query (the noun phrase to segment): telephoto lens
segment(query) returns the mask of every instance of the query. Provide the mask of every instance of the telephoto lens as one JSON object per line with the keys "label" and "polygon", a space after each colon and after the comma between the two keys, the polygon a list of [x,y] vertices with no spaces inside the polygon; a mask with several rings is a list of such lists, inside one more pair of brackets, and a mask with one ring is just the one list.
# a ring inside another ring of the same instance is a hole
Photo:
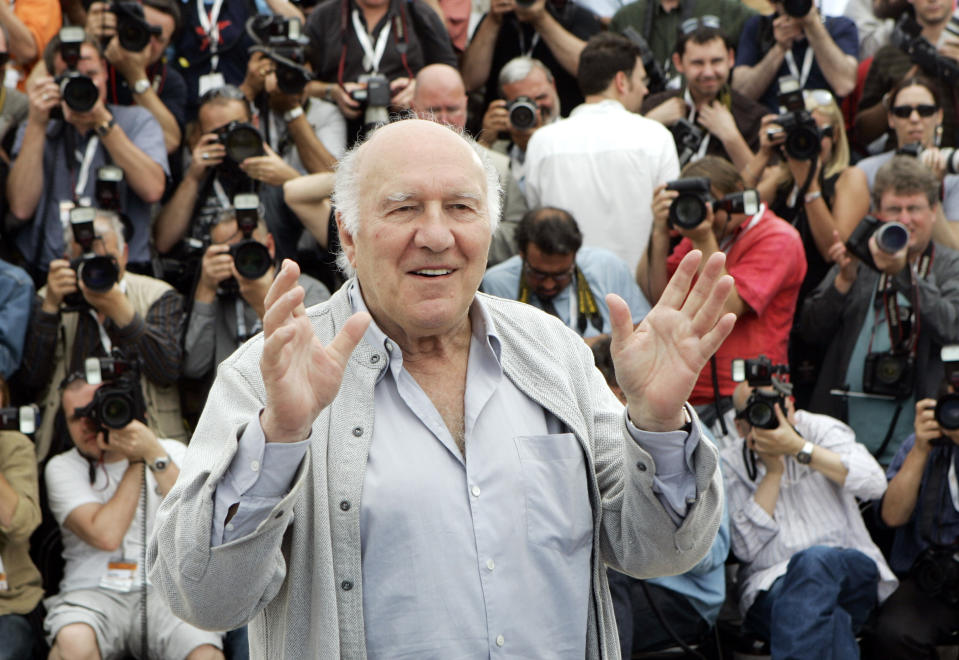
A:
{"label": "telephoto lens", "polygon": [[522,130],[527,130],[535,127],[537,122],[537,115],[538,107],[534,100],[527,96],[519,96],[507,105],[507,109],[509,116],[509,121],[514,128]]}
{"label": "telephoto lens", "polygon": [[949,393],[941,397],[937,402],[935,409],[935,419],[943,429],[950,430],[954,430],[959,429],[959,394],[955,393]]}
{"label": "telephoto lens", "polygon": [[903,224],[894,221],[886,222],[879,226],[875,233],[876,240],[878,248],[888,254],[894,254],[907,246],[909,241],[909,231]]}

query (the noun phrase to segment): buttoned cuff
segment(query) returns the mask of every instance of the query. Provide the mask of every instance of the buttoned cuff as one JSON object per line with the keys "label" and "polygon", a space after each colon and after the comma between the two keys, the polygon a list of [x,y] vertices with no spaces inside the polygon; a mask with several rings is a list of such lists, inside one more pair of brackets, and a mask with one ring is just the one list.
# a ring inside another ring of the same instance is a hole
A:
{"label": "buttoned cuff", "polygon": [[281,497],[287,494],[292,486],[296,471],[306,453],[310,439],[292,443],[267,443],[257,414],[256,420],[246,426],[238,441],[237,451],[224,477],[224,482],[238,496]]}
{"label": "buttoned cuff", "polygon": [[696,483],[693,456],[699,445],[701,435],[699,423],[695,413],[687,402],[686,409],[693,421],[689,432],[681,429],[667,432],[654,432],[641,430],[635,426],[624,411],[625,422],[628,433],[639,446],[651,456],[655,465],[655,473],[653,479],[653,490],[664,498],[671,509],[681,516],[685,516],[688,506],[696,500]]}

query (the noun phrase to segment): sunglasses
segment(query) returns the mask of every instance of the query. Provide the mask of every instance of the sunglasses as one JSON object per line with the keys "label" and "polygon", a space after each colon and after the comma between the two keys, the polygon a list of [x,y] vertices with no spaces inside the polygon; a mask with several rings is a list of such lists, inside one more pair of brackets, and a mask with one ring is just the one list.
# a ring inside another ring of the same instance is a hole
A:
{"label": "sunglasses", "polygon": [[691,18],[684,20],[680,25],[680,34],[685,37],[700,28],[709,28],[720,29],[720,21],[718,17],[714,15],[703,15],[705,16]]}
{"label": "sunglasses", "polygon": [[907,119],[911,117],[913,111],[917,112],[921,118],[928,118],[933,116],[938,110],[937,106],[930,104],[920,104],[918,105],[899,105],[895,106],[890,109],[891,113],[896,117],[903,119]]}

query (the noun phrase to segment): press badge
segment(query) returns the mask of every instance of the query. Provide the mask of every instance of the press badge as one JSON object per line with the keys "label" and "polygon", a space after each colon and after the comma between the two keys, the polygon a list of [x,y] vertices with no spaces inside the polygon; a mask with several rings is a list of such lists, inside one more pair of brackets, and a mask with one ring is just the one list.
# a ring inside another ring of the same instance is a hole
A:
{"label": "press badge", "polygon": [[129,592],[133,587],[137,569],[137,564],[135,561],[119,558],[109,560],[107,573],[101,578],[99,586],[108,589],[121,592]]}
{"label": "press badge", "polygon": [[0,560],[0,592],[7,591],[9,588],[4,567],[1,558]]}
{"label": "press badge", "polygon": [[226,84],[224,76],[218,72],[213,72],[200,76],[198,82],[198,96],[201,97],[208,91],[212,89],[217,89],[222,87]]}

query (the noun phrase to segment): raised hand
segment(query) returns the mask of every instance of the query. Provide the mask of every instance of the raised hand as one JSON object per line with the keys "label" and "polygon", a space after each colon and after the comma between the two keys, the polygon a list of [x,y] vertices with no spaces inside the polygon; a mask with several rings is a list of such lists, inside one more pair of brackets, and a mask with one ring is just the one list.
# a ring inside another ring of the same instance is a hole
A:
{"label": "raised hand", "polygon": [[300,273],[298,265],[293,261],[285,260],[265,299],[266,312],[263,320],[265,341],[260,363],[267,401],[260,420],[267,442],[296,442],[306,438],[315,419],[333,400],[338,392],[349,357],[362,338],[371,320],[369,314],[362,312],[352,316],[328,346],[324,347],[314,332],[303,305],[305,290],[296,283]]}
{"label": "raised hand", "polygon": [[733,286],[733,277],[722,274],[726,256],[718,251],[708,259],[695,285],[690,287],[702,257],[701,251],[694,250],[685,256],[657,303],[634,331],[628,305],[618,296],[610,293],[606,298],[610,311],[612,330],[611,352],[615,367],[617,380],[627,399],[629,416],[636,427],[649,431],[666,431],[679,429],[685,423],[682,408],[707,360],[720,346],[734,326],[736,316],[732,313],[722,314],[723,305]]}

